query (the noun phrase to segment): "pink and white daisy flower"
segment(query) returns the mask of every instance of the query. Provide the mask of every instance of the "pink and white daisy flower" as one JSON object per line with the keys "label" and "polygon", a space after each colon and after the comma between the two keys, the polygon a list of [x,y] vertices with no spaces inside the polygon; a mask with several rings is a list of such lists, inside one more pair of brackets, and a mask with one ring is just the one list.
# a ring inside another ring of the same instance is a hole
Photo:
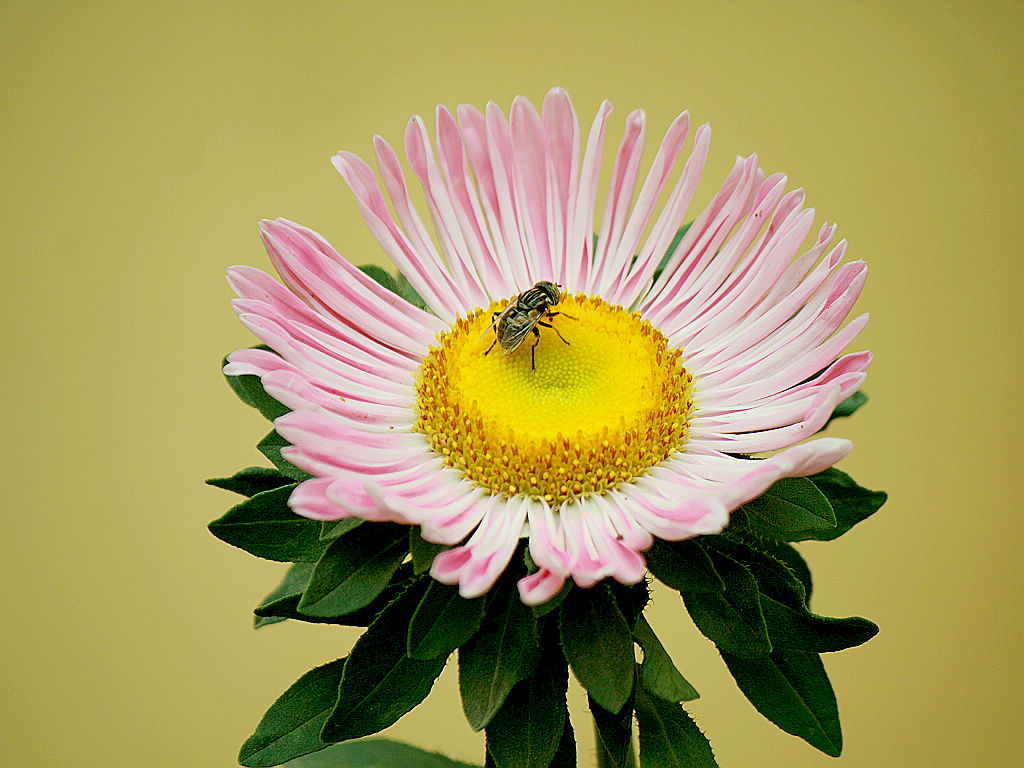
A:
{"label": "pink and white daisy flower", "polygon": [[[584,142],[567,92],[557,88],[547,94],[540,115],[526,99],[515,99],[508,119],[497,106],[437,110],[436,149],[421,118],[412,117],[405,134],[405,155],[425,194],[432,233],[414,206],[398,155],[381,137],[373,140],[381,181],[363,160],[345,151],[333,158],[374,236],[427,306],[426,312],[389,291],[350,264],[313,231],[283,219],[261,223],[262,238],[284,284],[250,266],[229,269],[240,320],[277,354],[252,348],[230,354],[226,374],[259,376],[267,392],[292,410],[275,421],[289,461],[314,476],[294,489],[289,504],[296,513],[319,521],[351,517],[418,525],[427,541],[454,546],[435,557],[431,574],[469,597],[488,591],[525,535],[538,570],[518,583],[523,601],[536,605],[555,595],[569,578],[586,588],[607,577],[632,585],[645,576],[644,552],[656,538],[675,540],[722,531],[732,510],[763,493],[777,479],[820,472],[849,453],[850,441],[825,437],[805,441],[823,427],[836,405],[862,384],[871,353],[840,354],[865,326],[867,314],[843,325],[866,279],[864,262],[844,262],[845,240],[831,245],[836,226],[825,224],[808,250],[800,252],[815,219],[800,189],[787,192],[785,175],[764,175],[755,155],[739,159],[710,204],[698,214],[662,269],[659,265],[684,221],[707,157],[711,130],[702,124],[674,185],[668,185],[691,127],[686,111],[671,123],[643,180],[638,173],[647,130],[643,111],[628,114],[599,223],[595,212],[609,103],[602,103]],[[493,343],[492,317],[541,280],[557,283],[564,291],[533,337],[508,354],[486,353]]]}

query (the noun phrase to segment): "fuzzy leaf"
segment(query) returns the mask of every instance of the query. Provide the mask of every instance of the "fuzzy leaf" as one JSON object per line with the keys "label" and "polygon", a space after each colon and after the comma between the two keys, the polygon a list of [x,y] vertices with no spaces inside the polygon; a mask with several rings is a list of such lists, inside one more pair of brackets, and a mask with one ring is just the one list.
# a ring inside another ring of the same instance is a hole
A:
{"label": "fuzzy leaf", "polygon": [[312,617],[298,612],[298,606],[303,592],[308,585],[315,564],[305,563],[297,563],[289,570],[281,584],[270,593],[254,611],[256,618],[256,628],[288,619],[293,619],[308,623],[321,623],[365,627],[372,623],[379,613],[408,586],[407,582],[412,575],[412,568],[407,564],[401,565],[383,591],[369,604],[365,607],[337,617]]}
{"label": "fuzzy leaf", "polygon": [[631,632],[626,620],[606,584],[601,583],[590,589],[576,589],[571,591],[560,608],[559,626],[563,650],[576,677],[600,706],[611,713],[618,713],[628,700],[633,688],[635,659]]}
{"label": "fuzzy leaf", "polygon": [[[254,375],[231,376],[224,374],[229,385],[239,398],[246,404],[260,411],[268,420],[272,420],[290,411],[291,410],[266,393],[259,377]],[[254,348],[269,350],[267,346],[259,346]],[[226,357],[222,362],[222,368],[227,365]]]}
{"label": "fuzzy leaf", "polygon": [[362,524],[330,543],[315,567],[309,583],[298,605],[298,610],[305,615],[317,617],[339,617],[367,606],[384,590],[407,553],[407,533],[404,526],[384,523]]}
{"label": "fuzzy leaf", "polygon": [[363,265],[358,267],[358,269],[389,291],[397,294],[399,291],[399,287],[394,277],[383,268],[377,265]]}
{"label": "fuzzy leaf", "polygon": [[842,736],[835,696],[821,661],[817,654],[786,650],[776,650],[772,654],[756,657],[742,657],[721,650],[722,657],[740,689],[759,712],[783,730],[804,740],[824,753],[834,757],[840,754],[842,747]]}
{"label": "fuzzy leaf", "polygon": [[693,539],[675,542],[656,540],[646,554],[649,570],[663,583],[681,592],[722,592],[725,588],[725,584],[714,568],[703,548]]}
{"label": "fuzzy leaf", "polygon": [[321,739],[328,742],[343,741],[375,733],[391,725],[425,698],[446,663],[444,657],[428,661],[409,659],[405,652],[409,621],[427,586],[424,579],[420,579],[385,608],[354,645],[346,663],[335,706],[328,717],[321,733]]}
{"label": "fuzzy leaf", "polygon": [[643,661],[640,667],[639,682],[652,694],[671,703],[694,700],[699,698],[699,692],[685,679],[674,665],[671,658],[645,617],[640,615],[633,632],[634,638],[643,650]]}
{"label": "fuzzy leaf", "polygon": [[248,467],[229,477],[206,479],[206,484],[234,492],[244,496],[251,497],[259,493],[286,485],[292,484],[294,480],[284,475],[275,469],[260,467]]}
{"label": "fuzzy leaf", "polygon": [[257,445],[257,449],[266,456],[277,469],[294,480],[300,482],[313,477],[310,474],[296,467],[281,455],[281,449],[290,446],[288,442],[275,431],[270,431]]}
{"label": "fuzzy leaf", "polygon": [[887,494],[883,491],[872,491],[858,485],[849,475],[835,468],[830,468],[808,478],[829,501],[835,512],[837,523],[836,527],[828,530],[809,530],[800,533],[800,538],[788,537],[791,541],[808,539],[823,541],[837,538],[845,533],[858,523],[875,513],[887,501]]}
{"label": "fuzzy leaf", "polygon": [[297,757],[323,749],[328,745],[319,738],[320,731],[335,703],[346,659],[339,659],[311,670],[301,677],[279,697],[262,718],[254,733],[243,745],[238,758],[241,765],[250,767],[275,766]]}
{"label": "fuzzy leaf", "polygon": [[759,593],[756,582],[746,567],[729,557],[714,550],[707,551],[716,571],[725,582],[725,591],[718,593],[683,592],[682,596],[688,612],[700,631],[719,647],[739,655],[761,655],[772,651],[759,601]]}
{"label": "fuzzy leaf", "polygon": [[780,539],[790,539],[792,532],[830,530],[836,527],[836,516],[828,500],[809,479],[800,477],[779,479],[761,496],[748,502],[743,508],[748,514],[751,524]]}
{"label": "fuzzy leaf", "polygon": [[478,731],[489,723],[515,685],[529,675],[536,665],[541,654],[531,609],[521,602],[513,579],[501,579],[487,602],[486,615],[479,631],[459,649],[459,686],[464,712],[472,728]]}
{"label": "fuzzy leaf", "polygon": [[709,742],[682,706],[648,694],[643,688],[639,686],[636,698],[636,715],[639,728],[639,744],[640,762],[643,768],[718,768]]}
{"label": "fuzzy leaf", "polygon": [[445,657],[469,640],[480,627],[484,615],[485,599],[481,597],[466,599],[460,596],[457,587],[431,580],[430,585],[415,612],[409,625],[407,641],[408,645],[407,652],[410,658],[428,660],[441,656]]}
{"label": "fuzzy leaf", "polygon": [[560,654],[548,652],[541,659],[530,675],[515,685],[498,711],[487,726],[486,735],[487,750],[498,768],[549,768],[559,749],[568,715],[566,702],[567,668]]}
{"label": "fuzzy leaf", "polygon": [[427,751],[411,745],[382,738],[369,738],[334,745],[314,754],[298,758],[288,763],[284,768],[480,768],[473,764],[454,760],[436,752]]}
{"label": "fuzzy leaf", "polygon": [[291,484],[259,493],[232,508],[221,517],[211,522],[208,527],[212,534],[223,541],[264,559],[291,562],[313,562],[320,558],[324,550],[324,545],[319,538],[320,527],[318,523],[295,514],[287,505],[287,501],[295,485]]}
{"label": "fuzzy leaf", "polygon": [[450,548],[449,545],[438,544],[426,541],[422,536],[418,525],[409,528],[410,550],[414,567],[417,574],[428,572],[436,555]]}

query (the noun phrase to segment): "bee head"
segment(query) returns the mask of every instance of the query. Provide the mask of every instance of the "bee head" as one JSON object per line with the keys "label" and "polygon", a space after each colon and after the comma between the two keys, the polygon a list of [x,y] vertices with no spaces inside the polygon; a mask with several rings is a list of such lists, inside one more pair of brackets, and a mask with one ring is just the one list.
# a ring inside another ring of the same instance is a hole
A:
{"label": "bee head", "polygon": [[548,281],[539,281],[534,287],[544,293],[549,299],[552,304],[558,303],[561,296],[560,286],[558,284]]}

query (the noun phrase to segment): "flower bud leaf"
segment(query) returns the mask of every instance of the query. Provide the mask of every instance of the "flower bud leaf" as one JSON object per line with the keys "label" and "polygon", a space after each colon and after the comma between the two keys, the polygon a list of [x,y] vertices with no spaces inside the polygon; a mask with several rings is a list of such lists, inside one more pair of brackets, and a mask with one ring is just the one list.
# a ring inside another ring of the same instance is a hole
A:
{"label": "flower bud leaf", "polygon": [[367,606],[383,591],[408,552],[407,530],[399,524],[372,523],[360,525],[329,544],[314,568],[310,581],[298,605],[299,612],[311,617],[339,617]]}
{"label": "flower bud leaf", "polygon": [[484,597],[468,599],[460,597],[457,587],[431,580],[430,585],[410,621],[407,638],[407,653],[411,658],[426,660],[448,655],[471,638],[480,627],[484,615],[485,601]]}
{"label": "flower bud leaf", "polygon": [[665,701],[676,703],[698,699],[699,694],[677,669],[668,653],[644,616],[641,614],[633,631],[634,638],[643,650],[643,661],[640,666],[640,681],[647,691]]}
{"label": "flower bud leaf", "polygon": [[842,748],[842,737],[835,695],[818,654],[789,650],[777,649],[769,655],[750,657],[739,656],[720,649],[721,655],[741,691],[760,713],[783,730],[804,740],[812,746],[833,757],[838,756]]}
{"label": "flower bud leaf", "polygon": [[319,734],[336,700],[345,662],[342,658],[313,669],[302,676],[279,697],[262,718],[254,733],[242,746],[238,758],[240,765],[252,767],[275,766],[300,756],[323,749],[329,745],[321,741]]}
{"label": "flower bud leaf", "polygon": [[717,768],[717,763],[707,739],[683,707],[676,703],[667,702],[651,694],[639,685],[636,697],[636,715],[639,728],[639,743],[640,763],[645,768]]}
{"label": "flower bud leaf", "polygon": [[375,733],[391,725],[421,702],[426,697],[445,664],[445,657],[427,661],[411,659],[406,655],[406,639],[409,622],[427,587],[426,579],[420,578],[385,608],[356,642],[348,656],[335,705],[324,724],[320,738],[326,742],[343,741]]}
{"label": "flower bud leaf", "polygon": [[633,691],[635,658],[631,631],[607,584],[602,583],[588,589],[573,589],[560,607],[559,626],[563,651],[576,677],[600,707],[612,713],[620,712]]}
{"label": "flower bud leaf", "polygon": [[221,517],[211,522],[208,527],[212,534],[223,541],[264,559],[291,562],[314,562],[323,554],[325,545],[319,538],[320,527],[318,523],[295,514],[287,505],[287,501],[295,485],[291,484],[259,493],[233,507]]}

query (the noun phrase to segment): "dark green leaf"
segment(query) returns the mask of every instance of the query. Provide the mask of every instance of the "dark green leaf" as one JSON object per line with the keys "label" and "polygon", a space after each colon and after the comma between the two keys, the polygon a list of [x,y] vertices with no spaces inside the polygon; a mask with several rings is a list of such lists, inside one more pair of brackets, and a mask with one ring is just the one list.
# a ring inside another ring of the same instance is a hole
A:
{"label": "dark green leaf", "polygon": [[396,572],[384,590],[367,607],[336,617],[312,617],[298,612],[298,605],[312,573],[313,564],[299,563],[292,567],[281,584],[255,610],[257,628],[286,619],[292,619],[310,623],[321,623],[365,627],[372,623],[379,613],[409,586],[408,581],[412,575],[411,565],[403,564]]}
{"label": "dark green leaf", "polygon": [[563,650],[576,677],[598,704],[608,712],[617,713],[623,708],[633,689],[635,660],[631,631],[607,584],[601,583],[589,589],[575,589],[567,596],[560,609],[559,626]]}
{"label": "dark green leaf", "polygon": [[514,685],[531,673],[540,657],[540,649],[531,609],[521,602],[513,578],[500,580],[488,600],[485,618],[478,633],[459,649],[459,686],[465,716],[474,730],[480,730],[487,725],[503,703]]}
{"label": "dark green leaf", "polygon": [[633,632],[634,638],[643,650],[643,661],[640,668],[640,682],[652,694],[668,702],[677,703],[699,698],[699,694],[675,667],[670,656],[650,626],[645,617],[640,615]]}
{"label": "dark green leaf", "polygon": [[395,279],[391,274],[381,267],[376,265],[363,265],[358,267],[360,271],[370,277],[384,288],[393,293],[399,293],[399,287]]}
{"label": "dark green leaf", "polygon": [[621,611],[631,631],[650,600],[650,589],[645,579],[634,585],[624,585],[610,579],[604,582],[611,591],[613,598]]}
{"label": "dark green leaf", "polygon": [[566,703],[567,671],[564,659],[557,653],[547,652],[529,676],[514,686],[501,707],[487,726],[486,735],[487,749],[497,768],[549,768],[559,749],[568,715]]}
{"label": "dark green leaf", "polygon": [[681,241],[690,227],[691,227],[693,222],[685,224],[677,231],[671,243],[666,251],[653,275],[653,279],[657,280],[667,265],[669,261],[677,249]]}
{"label": "dark green leaf", "polygon": [[707,739],[682,706],[662,700],[649,694],[640,686],[636,698],[636,713],[639,729],[639,744],[640,762],[643,768],[718,768]]}
{"label": "dark green leaf", "polygon": [[788,566],[768,554],[745,543],[720,538],[715,541],[716,548],[724,549],[729,556],[746,566],[756,582],[760,597],[760,603],[773,648],[781,648],[819,653],[836,651],[862,644],[877,634],[879,628],[871,622],[858,617],[844,618],[828,618],[811,613],[808,608],[803,584]]}
{"label": "dark green leaf", "polygon": [[762,539],[760,543],[761,548],[765,553],[785,565],[803,587],[805,604],[809,604],[813,587],[811,572],[807,564],[796,548],[787,543],[766,539]]}
{"label": "dark green leaf", "polygon": [[325,544],[319,540],[320,525],[316,522],[295,514],[287,505],[287,501],[295,485],[289,485],[259,493],[231,509],[221,517],[209,524],[209,531],[219,539],[259,557],[272,560],[292,562],[315,562],[323,553]]}
{"label": "dark green leaf", "polygon": [[397,280],[398,294],[411,304],[421,309],[427,309],[426,303],[409,282],[404,274],[399,273]]}
{"label": "dark green leaf", "polygon": [[787,537],[791,540],[832,540],[842,535],[855,525],[875,513],[887,501],[887,494],[883,491],[872,491],[858,485],[850,476],[835,468],[831,468],[808,478],[826,497],[835,511],[837,526],[832,529],[821,531],[813,530],[802,532],[799,539]]}
{"label": "dark green leaf", "polygon": [[281,449],[290,446],[288,442],[275,431],[270,431],[257,445],[257,449],[262,453],[284,474],[296,481],[303,481],[312,477],[310,474],[296,467],[281,455]]}
{"label": "dark green leaf", "polygon": [[330,543],[317,563],[309,583],[298,605],[298,610],[305,615],[319,617],[337,617],[360,609],[370,604],[384,589],[408,552],[407,532],[404,526],[386,523],[365,523]]}
{"label": "dark green leaf", "polygon": [[596,741],[595,747],[601,756],[598,764],[610,768],[633,768],[635,764],[633,759],[632,726],[634,711],[633,695],[618,713],[610,713],[603,709],[593,698],[588,696],[588,704],[594,721]]}
{"label": "dark green leaf", "polygon": [[722,655],[739,688],[760,713],[783,730],[804,740],[824,753],[834,757],[840,754],[842,747],[842,736],[835,696],[821,661],[816,654],[785,650],[776,650],[772,654],[758,657],[742,657],[722,651]]}
{"label": "dark green leaf", "polygon": [[681,592],[720,592],[725,589],[725,584],[714,568],[706,553],[694,539],[675,542],[656,540],[646,554],[649,569],[660,581]]}
{"label": "dark green leaf", "polygon": [[284,768],[479,768],[479,766],[451,759],[439,753],[427,751],[414,746],[382,738],[368,738],[334,745],[316,753],[288,762]]}
{"label": "dark green leaf", "polygon": [[857,391],[846,398],[837,405],[825,426],[827,427],[834,419],[839,418],[847,417],[851,415],[867,402],[868,398],[863,392]]}
{"label": "dark green leaf", "polygon": [[[225,374],[225,378],[232,389],[241,400],[248,405],[260,411],[267,419],[272,420],[290,411],[291,410],[266,393],[259,377],[254,375],[230,376]],[[265,345],[255,348],[270,350]],[[222,362],[222,369],[227,363],[226,357]]]}
{"label": "dark green leaf", "polygon": [[748,513],[750,525],[778,538],[790,539],[793,532],[813,530],[830,530],[836,528],[836,517],[828,500],[809,479],[800,477],[779,479],[761,496],[744,504],[744,510]]}
{"label": "dark green leaf", "polygon": [[289,760],[324,748],[328,745],[320,740],[319,733],[335,703],[346,659],[339,659],[312,670],[301,677],[273,704],[261,720],[254,733],[241,748],[238,760],[242,766],[276,766]]}
{"label": "dark green leaf", "polygon": [[720,593],[696,592],[683,592],[682,596],[687,609],[699,630],[719,647],[740,655],[758,655],[770,652],[771,646],[760,605],[757,584],[745,566],[715,550],[707,550],[713,566],[725,584],[725,591]]}
{"label": "dark green leaf", "polygon": [[426,541],[422,536],[418,525],[409,529],[409,545],[416,574],[425,573],[430,570],[434,557],[441,552],[450,549],[449,545],[438,544]]}
{"label": "dark green leaf", "polygon": [[426,660],[448,655],[471,638],[479,628],[484,615],[485,601],[483,597],[465,599],[460,596],[457,587],[432,580],[409,625],[407,654],[412,658]]}
{"label": "dark green leaf", "polygon": [[425,698],[446,663],[444,657],[428,661],[409,659],[405,652],[409,621],[427,586],[422,578],[404,592],[382,612],[357,641],[348,658],[338,693],[337,704],[328,717],[321,733],[321,739],[328,742],[343,741],[375,733],[391,725]]}
{"label": "dark green leaf", "polygon": [[294,483],[293,479],[284,475],[275,469],[260,467],[248,467],[229,477],[207,479],[206,483],[210,485],[250,497],[262,492]]}
{"label": "dark green leaf", "polygon": [[337,520],[322,521],[320,535],[320,539],[324,541],[331,541],[347,533],[364,522],[362,519],[354,517]]}

